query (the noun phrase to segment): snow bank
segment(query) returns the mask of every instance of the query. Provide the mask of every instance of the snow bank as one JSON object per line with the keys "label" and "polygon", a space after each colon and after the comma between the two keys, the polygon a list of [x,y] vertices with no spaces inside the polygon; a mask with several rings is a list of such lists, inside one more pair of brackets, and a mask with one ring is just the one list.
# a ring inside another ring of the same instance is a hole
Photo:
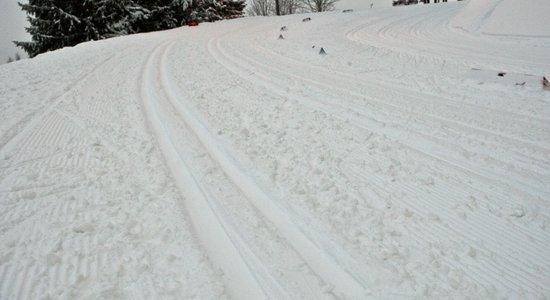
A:
{"label": "snow bank", "polygon": [[550,1],[544,0],[514,1],[516,0],[471,0],[457,16],[452,20],[451,24],[469,31],[498,35],[542,36],[546,36],[550,37],[550,26],[548,22],[550,14]]}

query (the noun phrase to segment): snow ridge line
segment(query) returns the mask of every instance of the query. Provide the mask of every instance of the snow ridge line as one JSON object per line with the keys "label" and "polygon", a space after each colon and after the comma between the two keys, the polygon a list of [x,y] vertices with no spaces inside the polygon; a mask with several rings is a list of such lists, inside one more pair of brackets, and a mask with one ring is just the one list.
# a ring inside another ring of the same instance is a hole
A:
{"label": "snow ridge line", "polygon": [[162,61],[161,81],[172,104],[188,126],[195,134],[209,154],[220,166],[224,172],[247,197],[251,202],[267,219],[273,223],[280,232],[317,274],[327,283],[334,284],[334,294],[343,295],[347,298],[355,299],[365,297],[368,293],[360,282],[335,262],[334,258],[325,252],[308,237],[292,220],[290,216],[286,213],[257,185],[255,181],[244,173],[238,164],[217,142],[205,125],[195,115],[190,108],[180,102],[183,98],[178,92],[170,78],[166,69],[165,59]]}
{"label": "snow ridge line", "polygon": [[160,49],[166,50],[168,42],[163,42],[154,49],[143,66],[138,88],[146,119],[150,126],[152,133],[155,137],[178,188],[187,199],[184,203],[196,231],[210,258],[223,271],[225,284],[231,295],[238,299],[266,299],[267,296],[234,244],[230,239],[215,213],[207,200],[207,195],[200,188],[196,180],[190,172],[188,167],[173,145],[153,103],[155,97],[152,91],[155,87],[152,83],[154,76],[154,62],[159,56]]}
{"label": "snow ridge line", "polygon": [[0,157],[3,157],[7,152],[11,151],[14,146],[25,136],[29,135],[40,123],[46,116],[50,113],[64,100],[66,95],[76,87],[79,83],[85,80],[90,76],[95,73],[96,70],[105,65],[119,55],[114,55],[109,57],[91,69],[88,73],[84,74],[78,78],[72,83],[65,87],[63,92],[60,96],[55,96],[49,99],[42,102],[42,106],[47,105],[47,103],[55,99],[55,102],[51,104],[41,113],[40,113],[38,117],[33,117],[39,112],[37,111],[30,113],[31,117],[31,121],[30,119],[25,126],[19,133],[15,133],[4,145],[0,147]]}

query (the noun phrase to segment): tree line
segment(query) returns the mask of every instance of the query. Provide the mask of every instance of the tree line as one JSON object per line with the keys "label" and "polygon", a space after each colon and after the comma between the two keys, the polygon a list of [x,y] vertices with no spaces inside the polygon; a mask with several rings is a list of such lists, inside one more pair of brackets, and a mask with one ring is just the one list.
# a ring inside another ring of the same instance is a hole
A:
{"label": "tree line", "polygon": [[30,26],[26,28],[32,39],[31,41],[19,41],[13,42],[19,47],[26,51],[30,57],[46,52],[92,40],[99,40],[129,34],[169,29],[191,22],[211,22],[219,20],[241,17],[246,4],[244,0],[29,0],[26,4],[18,3],[27,14]]}

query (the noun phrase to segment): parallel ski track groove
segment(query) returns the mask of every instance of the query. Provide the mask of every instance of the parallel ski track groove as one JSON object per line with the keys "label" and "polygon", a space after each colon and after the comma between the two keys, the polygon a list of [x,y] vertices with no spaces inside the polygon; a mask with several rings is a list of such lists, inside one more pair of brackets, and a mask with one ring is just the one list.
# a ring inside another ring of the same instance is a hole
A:
{"label": "parallel ski track groove", "polygon": [[[448,39],[447,35],[459,35],[465,39],[471,40],[476,38],[474,35],[465,33],[451,27],[449,20],[462,7],[455,5],[446,5],[446,7],[434,9],[435,8],[424,8],[409,12],[411,16],[410,18],[404,18],[399,21],[378,27],[371,28],[377,33],[374,35],[366,32],[366,37],[358,36],[370,26],[359,26],[347,36],[350,40],[362,44],[375,45],[386,48],[391,45],[391,50],[400,53],[410,53],[410,48],[424,50],[428,50],[430,54],[440,56],[440,48],[442,47],[446,49],[445,54],[449,55],[461,57],[460,53],[456,49],[477,53],[478,57],[482,57],[484,61],[494,61],[494,57],[490,55],[486,55],[478,52],[479,46],[471,46],[467,43],[457,43],[455,39]],[[533,67],[537,67],[537,64],[533,64],[533,60],[524,60],[520,59],[516,56],[502,52],[501,55],[506,55],[506,59],[514,61],[519,65]],[[427,33],[441,32],[436,39],[427,35]],[[422,22],[415,22],[410,24],[409,20],[415,20],[421,18],[425,20]],[[402,47],[404,41],[411,41],[411,43],[405,43],[409,48]],[[422,30],[422,27],[430,26],[430,31]],[[545,57],[538,57],[537,61],[544,61]],[[410,39],[414,32],[415,40]],[[391,30],[395,32],[395,35],[390,35]],[[480,65],[487,65],[483,61]],[[424,42],[419,43],[419,40]],[[410,34],[403,34],[405,32]]]}
{"label": "parallel ski track groove", "polygon": [[[509,142],[512,141],[516,143],[521,142],[531,144],[531,146],[535,148],[550,154],[550,149],[548,149],[525,140],[518,140],[517,138],[509,136],[493,131],[476,127],[472,127],[470,124],[466,124],[462,122],[455,121],[424,113],[420,113],[415,111],[405,111],[398,106],[381,102],[380,100],[368,97],[371,101],[377,102],[377,105],[390,106],[391,109],[417,115],[434,119],[440,122],[446,122],[460,128],[467,128],[467,129],[499,137],[504,140]],[[275,71],[285,75],[287,77],[294,77],[315,85],[320,86],[320,83],[313,80],[300,77],[272,66],[268,66],[263,63],[253,59],[249,56],[245,57],[243,55],[242,59],[252,61],[254,65],[269,69],[271,71]],[[338,82],[340,78],[345,77],[347,81],[363,85],[368,85],[368,83],[363,82],[359,83],[353,78],[346,74],[335,71],[330,72],[339,75],[334,77],[330,74],[325,74],[323,78],[327,77],[331,78],[330,82]],[[311,66],[299,61],[294,60],[275,54],[271,57],[275,56],[282,60],[290,60],[293,65],[299,65],[305,68],[310,68],[317,69],[319,73],[323,73],[319,67]],[[343,89],[334,87],[326,80],[326,84],[321,86],[325,89],[327,88],[337,90],[342,93],[350,94],[359,99],[365,97],[365,96]],[[415,101],[430,103],[418,96],[416,96]],[[269,52],[274,53],[271,50],[262,48],[262,52]],[[545,124],[541,123],[539,128],[544,128]],[[525,120],[521,122],[528,122],[532,125],[532,121]],[[240,51],[233,51],[236,53],[240,53]],[[453,100],[449,100],[447,101],[454,102]],[[409,93],[407,97],[411,97]],[[452,109],[456,110],[456,106]],[[482,142],[486,140],[478,140]],[[441,102],[441,99],[436,102]],[[468,137],[471,139],[475,137]]]}
{"label": "parallel ski track groove", "polygon": [[334,284],[338,293],[350,297],[362,297],[367,293],[357,279],[343,269],[326,253],[321,249],[293,223],[288,214],[281,209],[254,181],[245,174],[232,157],[220,150],[221,146],[217,144],[208,129],[200,120],[195,118],[191,110],[179,102],[182,97],[178,96],[165,68],[160,77],[169,99],[187,125],[195,134],[209,154],[218,164],[231,181],[237,186],[258,211],[274,224],[282,235],[293,247],[309,265],[325,282]]}
{"label": "parallel ski track groove", "polygon": [[[173,145],[163,126],[154,103],[155,96],[150,92],[156,88],[152,78],[156,77],[154,68],[161,56],[168,46],[169,42],[161,42],[151,53],[142,67],[142,75],[138,84],[139,96],[151,132],[155,137],[166,160],[166,163],[175,179],[176,185],[187,199],[184,203],[196,231],[211,260],[223,270],[226,287],[233,296],[239,298],[247,298],[262,299],[266,298],[265,292],[233,243],[227,233],[204,193]],[[219,253],[223,249],[224,253]]]}
{"label": "parallel ski track groove", "polygon": [[[250,78],[241,71],[238,70],[233,67],[229,66],[227,62],[224,62],[224,59],[221,57],[227,56],[226,52],[219,50],[219,40],[212,39],[209,44],[209,49],[211,53],[222,66],[226,67],[230,71],[238,75],[244,79],[250,81],[251,79],[253,83],[258,82]],[[468,170],[467,168],[461,167],[455,164],[450,164],[460,170],[465,170],[478,176],[481,176],[481,178],[487,178],[483,175],[477,174],[477,172],[473,172],[473,170]],[[277,94],[284,96],[285,93],[279,91],[275,88],[268,84],[260,84],[267,87]],[[451,163],[446,160],[443,160],[440,158],[434,157],[439,161],[445,162],[449,164]],[[516,268],[520,266],[522,263],[516,259],[511,258],[517,262]],[[420,153],[433,157],[433,155],[420,150]],[[408,147],[414,150],[419,151],[409,146],[404,144],[404,146]],[[259,76],[258,72],[253,74],[257,77]],[[536,283],[529,282],[533,285],[531,286],[536,286]],[[490,240],[493,237],[489,235],[487,236]],[[515,273],[513,268],[508,270]],[[320,109],[324,112],[326,110]],[[328,113],[333,115],[335,113]]]}
{"label": "parallel ski track groove", "polygon": [[[221,64],[229,70],[244,79],[253,83],[259,83],[264,86],[282,96],[288,96],[275,84],[264,75],[256,72],[254,74],[254,78],[244,70],[248,70],[249,68],[243,66],[243,63],[235,62],[236,58],[225,58],[228,54],[223,51],[219,50],[218,40],[211,40],[209,50],[210,48],[212,54],[218,61]],[[476,171],[445,158],[442,158],[435,154],[427,152],[405,143],[397,138],[396,141],[409,148],[419,153],[450,165],[454,168],[483,179],[501,183],[502,181],[506,182],[508,179],[497,176],[489,176],[483,175]],[[374,130],[369,126],[359,122],[356,117],[353,116],[346,112],[337,112],[333,109],[324,108],[321,106],[339,106],[335,104],[328,104],[324,103],[320,104],[314,101],[303,99],[305,101],[297,101],[313,109],[322,111],[328,114],[344,120],[348,119],[358,126],[363,127],[375,132],[380,130]],[[534,190],[530,189],[520,191],[523,193],[531,194]],[[351,109],[343,107],[342,110],[347,111]],[[238,67],[234,67],[229,64],[236,64]],[[257,77],[263,78],[265,80],[258,80]],[[287,76],[295,76],[291,74],[287,74]],[[362,114],[361,113],[354,111],[356,113]]]}
{"label": "parallel ski track groove", "polygon": [[[264,262],[256,255],[246,241],[246,235],[241,233],[241,229],[234,225],[230,217],[224,212],[224,208],[212,194],[207,186],[201,182],[201,177],[193,175],[198,171],[191,164],[191,160],[186,162],[186,152],[179,155],[189,168],[189,171],[194,178],[196,183],[204,193],[205,198],[209,203],[213,211],[217,216],[220,223],[233,243],[247,265],[253,272],[259,283],[270,297],[277,298],[290,298],[290,295],[283,289],[282,284],[277,277],[270,273]],[[173,98],[173,86],[168,73],[166,66],[167,57],[174,43],[172,42],[161,55],[159,73],[160,83],[163,96],[162,101],[169,107],[166,111],[173,111],[177,115],[181,125],[185,127],[184,131],[188,133],[182,135],[180,130],[177,134],[171,133],[170,138],[174,140],[182,140],[183,136],[191,135],[196,140],[192,143],[197,143],[204,152],[200,157],[207,157],[214,165],[219,166],[219,162],[209,154],[208,149],[202,144],[200,139],[193,127],[189,125],[180,112],[181,108],[179,102]],[[235,184],[231,179],[227,178],[228,182],[238,189]],[[158,102],[159,108],[162,103]],[[243,193],[240,190],[236,193]],[[167,131],[170,126],[166,126]],[[299,258],[303,263],[303,258]],[[173,146],[176,147],[176,142]],[[259,214],[257,210],[254,211]]]}
{"label": "parallel ski track groove", "polygon": [[[508,143],[513,142],[515,143],[511,144],[507,144],[507,148],[508,147],[514,146],[520,144],[522,145],[526,142],[523,140],[515,140],[514,138],[503,136],[502,139]],[[354,82],[356,80],[352,78],[345,74],[341,74],[337,72],[335,73],[339,76],[335,77],[330,74],[326,74],[325,76],[332,77],[332,81],[338,81],[338,77],[342,77],[342,76],[346,77],[346,80]],[[292,60],[292,63],[303,66],[304,68],[309,67],[318,69],[321,71],[319,67],[309,66],[300,61]],[[535,148],[544,153],[548,153],[550,156],[550,150],[543,148],[538,148],[541,146],[533,145],[529,145]],[[474,138],[480,143],[484,143],[488,140],[484,139],[480,139]],[[288,77],[296,75],[285,72],[284,74]],[[517,155],[523,154],[517,150],[513,153]],[[263,48],[262,49],[268,52],[273,52],[272,50]],[[287,59],[289,58],[283,57],[279,55],[274,54],[282,59]],[[465,124],[454,124],[460,127],[464,127]],[[541,120],[540,126],[545,126],[544,121]],[[505,163],[496,159],[495,163]],[[536,160],[538,164],[544,164],[546,163]],[[255,61],[255,65],[262,64],[261,62]],[[489,131],[485,133],[495,134],[495,132]],[[340,92],[346,93],[347,91],[339,89]],[[250,59],[250,57],[246,57],[242,59]],[[475,137],[467,136],[471,139]],[[312,84],[315,84],[315,82],[311,81]],[[357,97],[360,95],[353,94]],[[273,70],[272,66],[269,70]],[[344,106],[343,109],[347,109]],[[529,172],[533,172],[530,169]],[[541,177],[539,176],[533,176],[536,177]],[[237,51],[236,53],[241,53]],[[435,138],[434,136],[430,138]],[[468,128],[468,126],[464,128]],[[498,134],[495,136],[499,136]],[[450,120],[445,120],[448,121]]]}
{"label": "parallel ski track groove", "polygon": [[[420,116],[425,118],[437,120],[439,122],[446,122],[460,128],[466,128],[472,131],[492,135],[498,137],[503,140],[523,143],[528,144],[532,147],[550,154],[550,149],[533,142],[521,139],[488,129],[474,126],[458,121],[442,118],[438,116],[427,113],[421,113],[416,111],[403,109],[399,106],[383,102],[378,99],[341,88],[335,87],[327,83],[341,81],[341,78],[345,78],[347,82],[352,82],[362,86],[379,89],[379,87],[375,87],[369,82],[359,81],[348,74],[333,70],[328,74],[324,74],[322,78],[330,78],[330,80],[326,80],[324,85],[314,80],[299,77],[279,68],[271,66],[254,59],[250,56],[242,56],[242,59],[252,61],[255,66],[261,66],[288,76],[295,77],[317,86],[328,87],[341,93],[347,93],[358,99],[365,97],[379,105],[390,107],[391,109]],[[427,103],[428,106],[437,103],[438,107],[447,106],[452,111],[465,106],[478,111],[481,109],[488,113],[493,113],[490,108],[467,104],[459,103],[456,101],[438,96],[437,101],[434,95],[428,95],[432,100],[432,102],[423,99],[426,95],[417,95],[418,92],[407,89],[407,94],[400,92],[394,92],[399,93],[404,97],[413,99],[418,102]],[[253,45],[249,48],[260,48],[262,53],[272,53],[271,57],[276,57],[280,60],[285,60],[289,61],[287,64],[297,65],[302,67],[317,70],[319,74],[325,71],[320,67],[309,65],[297,60],[282,56],[269,49],[262,47]],[[517,122],[528,124],[538,123],[539,129],[543,129],[550,124],[550,120],[545,120],[528,117],[522,115],[520,120],[513,120]],[[509,112],[498,112],[509,117],[515,118],[519,115]],[[387,85],[375,79],[377,85],[387,86]],[[240,53],[238,50],[233,53]],[[449,102],[454,105],[448,105]],[[415,94],[413,97],[410,93]],[[442,100],[446,101],[443,104]]]}
{"label": "parallel ski track groove", "polygon": [[[465,240],[469,240],[472,245],[477,245],[477,238],[481,238],[483,241],[492,242],[494,246],[493,249],[498,249],[499,244],[503,240],[499,240],[491,234],[482,234],[478,231],[476,235],[465,235],[464,232],[471,232],[478,228],[488,228],[502,226],[502,223],[498,223],[489,215],[484,216],[491,218],[490,222],[489,220],[477,218],[474,222],[470,217],[468,223],[461,222],[451,210],[438,202],[422,201],[423,206],[430,209],[433,214],[446,216],[445,221],[447,226],[440,224],[439,225],[425,228],[425,232],[436,232],[435,236],[440,236],[444,237],[449,236],[448,231],[451,231]],[[543,288],[538,284],[543,281],[544,274],[533,274],[519,268],[524,264],[518,257],[509,255],[502,253],[497,253],[497,256],[508,262],[500,264],[496,264],[492,261],[488,261],[495,266],[497,270],[505,269],[508,277],[511,274],[517,274],[513,278],[517,279],[512,281],[509,277],[503,278],[509,282],[501,286],[515,285],[518,288],[529,285],[538,289]],[[538,264],[540,260],[540,255],[544,255],[550,245],[540,244],[536,244],[539,254],[534,254],[528,251],[521,251],[514,247],[519,240],[526,240],[523,236],[517,239],[512,237],[508,239],[505,248],[509,249],[508,253],[521,253],[523,258],[527,255],[531,264],[534,265]],[[375,174],[370,174],[362,178],[375,185],[379,189],[384,191],[389,195],[390,193],[385,186],[384,180]],[[426,210],[419,208],[418,203],[413,204],[408,200],[401,200],[405,205],[417,214],[422,216],[427,217]],[[399,184],[401,188],[411,194],[418,194],[419,190],[407,184]],[[488,256],[495,254],[484,248],[478,245],[478,251]],[[503,280],[502,276],[489,272],[495,277],[491,277],[497,282]],[[518,280],[522,280],[524,285],[518,284]],[[537,278],[538,282],[534,282],[532,278]],[[439,193],[439,197],[446,196]],[[513,262],[515,262],[513,266],[508,265]],[[523,270],[522,274],[517,270]],[[530,278],[525,277],[530,274]]]}
{"label": "parallel ski track groove", "polygon": [[89,72],[83,74],[72,83],[67,86],[61,95],[53,97],[42,102],[42,111],[36,111],[31,113],[32,117],[29,122],[25,124],[23,129],[22,129],[9,139],[0,149],[0,157],[2,157],[8,152],[12,151],[12,148],[18,144],[20,139],[25,136],[37,131],[34,129],[37,128],[46,116],[50,114],[58,105],[64,101],[66,96],[72,92],[74,88],[78,86],[82,82],[83,82],[93,74],[101,67],[118,57],[118,54],[114,54],[93,67]]}
{"label": "parallel ski track groove", "polygon": [[[432,154],[427,153],[423,151],[420,151],[420,153],[429,154],[427,155],[432,156]],[[439,158],[436,160],[441,161],[446,161],[443,159]],[[480,176],[484,178],[486,177],[478,173],[479,177]],[[473,172],[473,170],[469,170],[475,174],[477,174],[477,172]],[[218,52],[222,53],[226,53],[227,52],[221,51]],[[260,74],[256,73],[254,74],[257,76]],[[395,141],[401,143],[401,141],[397,140]],[[416,149],[409,146],[411,148],[414,150],[416,150]],[[460,169],[464,169],[466,168],[460,167]],[[404,144],[404,146],[408,146],[406,145]],[[353,118],[349,118],[352,119],[353,121]],[[374,130],[375,132],[377,131],[375,130]],[[466,170],[468,170],[467,168]]]}

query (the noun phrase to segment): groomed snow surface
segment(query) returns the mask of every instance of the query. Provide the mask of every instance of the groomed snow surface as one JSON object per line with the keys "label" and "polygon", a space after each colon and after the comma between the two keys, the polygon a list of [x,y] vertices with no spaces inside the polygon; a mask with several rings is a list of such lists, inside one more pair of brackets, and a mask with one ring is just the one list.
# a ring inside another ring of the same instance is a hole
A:
{"label": "groomed snow surface", "polygon": [[[371,299],[427,298],[438,299],[544,299],[550,297],[550,91],[542,90],[541,77],[550,67],[550,35],[501,32],[496,36],[479,29],[496,22],[498,6],[515,1],[476,1],[495,11],[460,27],[452,24],[476,3],[472,1],[313,14],[311,22],[301,22],[305,15],[248,18],[87,43],[0,67],[0,299]],[[550,2],[532,0],[546,10]],[[321,46],[328,55],[318,55]]]}

